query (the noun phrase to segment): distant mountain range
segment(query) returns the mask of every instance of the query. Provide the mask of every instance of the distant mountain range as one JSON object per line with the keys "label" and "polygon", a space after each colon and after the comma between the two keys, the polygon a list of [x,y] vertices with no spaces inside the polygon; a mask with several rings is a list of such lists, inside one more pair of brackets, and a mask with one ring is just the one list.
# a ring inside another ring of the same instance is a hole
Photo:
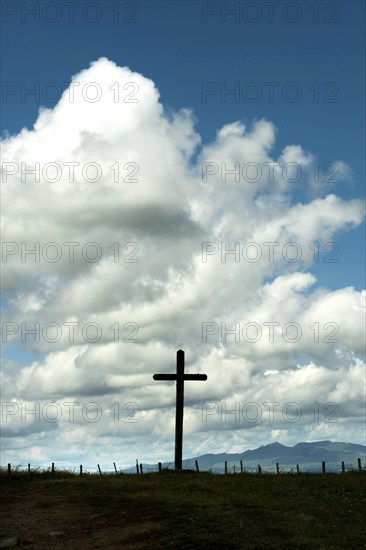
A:
{"label": "distant mountain range", "polygon": [[[210,470],[215,473],[223,473],[226,460],[229,473],[235,471],[240,473],[240,459],[243,463],[244,471],[256,471],[259,463],[263,472],[274,472],[278,462],[281,471],[287,471],[296,470],[297,464],[302,472],[320,472],[323,460],[326,464],[326,471],[341,472],[341,462],[344,461],[346,469],[357,468],[359,457],[363,468],[365,468],[366,456],[366,446],[350,443],[326,441],[318,442],[301,442],[292,447],[285,446],[277,442],[263,446],[253,450],[248,450],[242,453],[234,454],[221,453],[217,454],[206,454],[183,460],[183,469],[194,469],[196,459],[198,462],[200,470]],[[156,471],[158,468],[157,464],[142,464],[143,472]],[[174,468],[174,462],[162,463],[163,468]],[[136,467],[132,467],[122,471],[126,473],[136,473]]]}

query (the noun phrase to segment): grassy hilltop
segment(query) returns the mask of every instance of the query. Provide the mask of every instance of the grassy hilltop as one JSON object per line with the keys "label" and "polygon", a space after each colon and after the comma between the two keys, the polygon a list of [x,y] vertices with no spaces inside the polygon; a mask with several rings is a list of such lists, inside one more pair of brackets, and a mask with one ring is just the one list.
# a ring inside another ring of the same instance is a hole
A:
{"label": "grassy hilltop", "polygon": [[18,546],[31,548],[84,549],[100,548],[147,549],[179,548],[186,549],[284,549],[357,549],[366,548],[366,531],[364,519],[366,504],[366,471],[342,474],[283,474],[279,475],[261,474],[214,475],[209,473],[164,471],[159,474],[101,476],[91,475],[78,476],[56,471],[53,479],[50,472],[34,474],[30,480],[26,473],[13,472],[11,480],[2,475],[0,546],[3,540],[15,537]]}

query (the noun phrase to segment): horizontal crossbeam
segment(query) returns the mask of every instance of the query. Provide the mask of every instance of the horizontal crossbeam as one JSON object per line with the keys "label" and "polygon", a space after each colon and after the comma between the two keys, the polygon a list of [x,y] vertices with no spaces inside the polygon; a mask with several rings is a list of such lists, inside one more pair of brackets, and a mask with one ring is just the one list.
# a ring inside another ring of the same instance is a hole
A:
{"label": "horizontal crossbeam", "polygon": [[[203,374],[184,374],[182,379],[186,381],[197,380],[207,381],[207,375]],[[167,380],[176,381],[177,379],[177,375],[175,374],[156,374],[152,376],[154,380]]]}

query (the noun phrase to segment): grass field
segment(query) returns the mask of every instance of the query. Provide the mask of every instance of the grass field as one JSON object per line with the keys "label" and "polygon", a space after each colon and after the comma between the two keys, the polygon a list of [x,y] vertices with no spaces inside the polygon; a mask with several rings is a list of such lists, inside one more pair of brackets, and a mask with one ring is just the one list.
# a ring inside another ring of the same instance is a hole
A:
{"label": "grass field", "polygon": [[17,536],[18,546],[33,548],[124,548],[241,549],[285,549],[366,549],[366,472],[349,472],[345,474],[292,474],[270,475],[242,474],[216,475],[207,473],[163,471],[159,474],[101,476],[93,475],[76,476],[56,471],[54,478],[50,473],[36,474],[29,480],[26,473],[13,472],[10,481],[4,473],[1,479],[1,516],[0,541]]}

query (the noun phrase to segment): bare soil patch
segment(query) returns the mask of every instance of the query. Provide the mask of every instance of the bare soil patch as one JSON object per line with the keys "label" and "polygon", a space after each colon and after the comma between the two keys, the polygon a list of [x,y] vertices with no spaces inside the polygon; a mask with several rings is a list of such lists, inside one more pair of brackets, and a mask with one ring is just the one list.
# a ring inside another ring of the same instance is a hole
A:
{"label": "bare soil patch", "polygon": [[0,502],[1,523],[0,534],[0,548],[21,547],[35,549],[67,549],[77,550],[114,548],[135,549],[149,547],[154,533],[163,527],[162,523],[147,516],[138,518],[127,509],[110,509],[104,513],[96,510],[93,502],[84,501],[80,502],[70,502],[67,494],[53,491],[51,487],[35,489],[31,484],[25,484],[15,492],[12,487],[2,486]]}

